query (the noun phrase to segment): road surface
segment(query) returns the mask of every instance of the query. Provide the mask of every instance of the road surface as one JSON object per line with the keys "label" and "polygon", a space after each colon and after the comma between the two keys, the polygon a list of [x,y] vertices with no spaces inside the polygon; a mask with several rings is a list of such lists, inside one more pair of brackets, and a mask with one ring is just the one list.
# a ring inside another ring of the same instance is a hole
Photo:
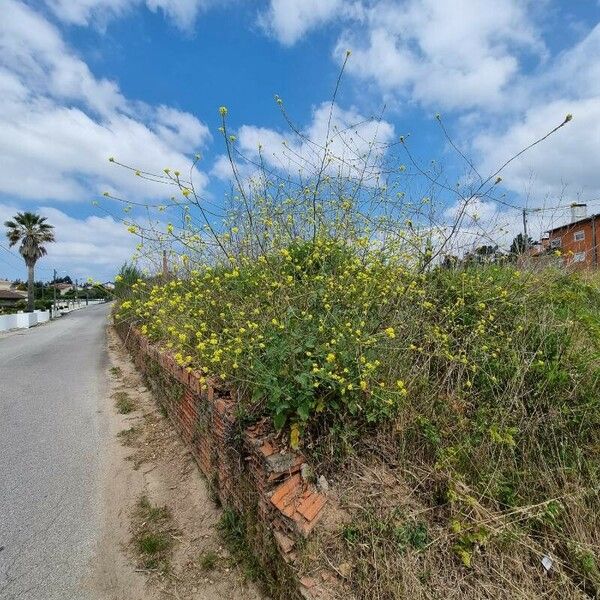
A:
{"label": "road surface", "polygon": [[95,595],[88,586],[95,546],[100,534],[102,460],[108,434],[108,416],[104,410],[108,376],[105,337],[105,324],[110,305],[102,304],[84,308],[49,324],[0,337],[0,600],[95,600]]}

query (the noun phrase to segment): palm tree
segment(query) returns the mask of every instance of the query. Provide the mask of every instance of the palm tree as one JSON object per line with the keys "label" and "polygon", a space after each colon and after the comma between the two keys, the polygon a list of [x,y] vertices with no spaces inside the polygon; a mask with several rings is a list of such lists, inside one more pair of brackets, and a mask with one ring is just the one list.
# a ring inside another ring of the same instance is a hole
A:
{"label": "palm tree", "polygon": [[6,235],[11,247],[21,242],[19,249],[28,269],[28,311],[32,312],[34,308],[34,267],[38,259],[47,254],[44,243],[55,241],[53,226],[45,222],[47,218],[30,212],[25,212],[14,215],[13,220],[9,220],[4,223],[7,228]]}

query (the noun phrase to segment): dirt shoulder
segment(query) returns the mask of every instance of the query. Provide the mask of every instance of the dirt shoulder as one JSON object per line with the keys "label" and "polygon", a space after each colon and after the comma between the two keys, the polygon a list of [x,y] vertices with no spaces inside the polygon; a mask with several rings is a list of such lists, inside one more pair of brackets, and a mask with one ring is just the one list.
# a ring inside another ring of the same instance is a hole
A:
{"label": "dirt shoulder", "polygon": [[223,544],[217,528],[222,512],[211,499],[208,488],[193,459],[146,388],[115,332],[109,326],[107,330],[111,383],[106,395],[106,409],[110,416],[111,441],[104,468],[104,530],[97,549],[93,580],[89,584],[100,597],[109,600],[160,600],[168,598],[203,600],[257,600],[265,598],[253,583],[248,581]]}

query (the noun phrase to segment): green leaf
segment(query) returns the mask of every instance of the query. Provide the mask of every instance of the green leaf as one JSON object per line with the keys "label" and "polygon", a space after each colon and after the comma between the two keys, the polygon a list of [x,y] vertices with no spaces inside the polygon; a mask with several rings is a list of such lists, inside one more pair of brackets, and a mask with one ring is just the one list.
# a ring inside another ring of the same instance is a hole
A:
{"label": "green leaf", "polygon": [[296,410],[297,413],[303,421],[307,421],[309,419],[311,407],[309,403],[303,403],[298,406]]}
{"label": "green leaf", "polygon": [[274,427],[278,430],[281,430],[284,426],[287,420],[287,416],[285,413],[281,412],[274,415],[273,420]]}

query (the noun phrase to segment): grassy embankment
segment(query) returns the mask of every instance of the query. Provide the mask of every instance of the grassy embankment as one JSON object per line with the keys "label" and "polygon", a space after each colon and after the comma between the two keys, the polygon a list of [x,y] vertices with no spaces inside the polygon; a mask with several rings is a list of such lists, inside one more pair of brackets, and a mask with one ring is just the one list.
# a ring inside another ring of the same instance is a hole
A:
{"label": "grassy embankment", "polygon": [[[240,389],[241,410],[249,421],[268,414],[294,447],[301,447],[312,458],[316,474],[325,474],[334,485],[343,517],[338,529],[325,533],[307,550],[306,561],[325,556],[359,598],[452,597],[489,598],[594,596],[599,590],[598,550],[600,543],[599,477],[600,459],[600,387],[599,383],[600,293],[595,281],[550,270],[539,272],[520,271],[511,265],[448,270],[434,268],[424,273],[365,244],[345,244],[323,236],[314,242],[295,243],[254,260],[242,256],[232,266],[204,267],[159,286],[140,280],[120,309],[119,316],[137,323],[146,335],[172,350],[179,362]],[[553,561],[548,573],[541,561],[545,555]]]}

